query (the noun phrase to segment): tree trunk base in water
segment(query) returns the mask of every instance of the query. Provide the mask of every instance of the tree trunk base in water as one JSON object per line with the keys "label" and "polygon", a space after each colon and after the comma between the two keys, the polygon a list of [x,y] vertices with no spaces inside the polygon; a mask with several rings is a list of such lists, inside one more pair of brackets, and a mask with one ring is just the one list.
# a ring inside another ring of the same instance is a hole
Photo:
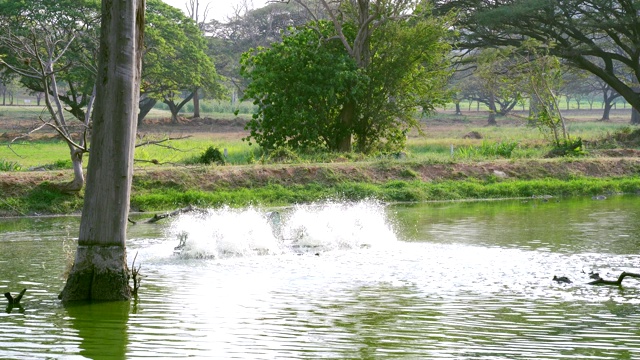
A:
{"label": "tree trunk base in water", "polygon": [[118,246],[111,246],[79,245],[77,251],[74,264],[64,289],[58,298],[64,302],[84,300],[103,300],[107,301],[128,300],[131,296],[131,290],[129,286],[129,272],[126,266],[126,249]]}

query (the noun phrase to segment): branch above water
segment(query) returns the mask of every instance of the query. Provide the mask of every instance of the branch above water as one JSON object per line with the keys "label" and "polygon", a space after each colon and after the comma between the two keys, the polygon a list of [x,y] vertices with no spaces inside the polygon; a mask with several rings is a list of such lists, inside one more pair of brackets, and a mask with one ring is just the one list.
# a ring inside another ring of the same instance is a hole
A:
{"label": "branch above water", "polygon": [[619,276],[617,280],[606,280],[601,278],[597,278],[597,279],[588,283],[590,285],[614,285],[621,286],[623,281],[625,277],[632,277],[640,279],[640,274],[635,273],[623,272],[619,275]]}

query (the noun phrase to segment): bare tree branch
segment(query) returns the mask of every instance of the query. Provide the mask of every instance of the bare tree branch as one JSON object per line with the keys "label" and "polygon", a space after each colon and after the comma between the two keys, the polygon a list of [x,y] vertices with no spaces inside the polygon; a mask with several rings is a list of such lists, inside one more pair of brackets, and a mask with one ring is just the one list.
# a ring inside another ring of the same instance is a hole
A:
{"label": "bare tree branch", "polygon": [[135,147],[139,147],[151,145],[154,145],[174,150],[182,152],[186,152],[189,150],[183,150],[167,145],[163,145],[163,143],[168,141],[175,140],[180,140],[189,138],[193,137],[190,135],[186,135],[188,136],[173,137],[169,137],[159,140],[148,140],[141,143],[136,144]]}

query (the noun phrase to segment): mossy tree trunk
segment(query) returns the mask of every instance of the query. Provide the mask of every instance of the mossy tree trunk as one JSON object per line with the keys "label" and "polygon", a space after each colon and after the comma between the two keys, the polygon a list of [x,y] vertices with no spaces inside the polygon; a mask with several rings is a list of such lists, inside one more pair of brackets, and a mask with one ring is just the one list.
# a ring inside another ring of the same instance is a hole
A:
{"label": "mossy tree trunk", "polygon": [[79,300],[126,300],[130,298],[129,275],[127,267],[125,242],[131,183],[133,172],[133,159],[137,122],[145,0],[103,0],[100,48],[98,62],[97,100],[93,114],[93,128],[84,205],[81,220],[78,247],[74,264],[65,287],[59,297],[64,302]]}

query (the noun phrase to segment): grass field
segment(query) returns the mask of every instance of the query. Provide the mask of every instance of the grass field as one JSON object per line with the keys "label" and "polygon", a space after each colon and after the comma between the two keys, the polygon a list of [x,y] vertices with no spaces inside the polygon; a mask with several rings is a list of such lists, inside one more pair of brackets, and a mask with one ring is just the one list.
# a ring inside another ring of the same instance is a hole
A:
{"label": "grass field", "polygon": [[[231,114],[206,114],[211,118],[205,122],[186,118],[176,125],[168,125],[168,112],[155,108],[149,121],[138,128],[138,143],[174,138],[179,139],[137,148],[131,206],[135,209],[149,211],[169,210],[188,205],[203,206],[244,206],[252,204],[274,206],[331,199],[351,199],[373,198],[385,201],[414,201],[517,197],[540,195],[566,196],[640,192],[638,150],[625,154],[629,159],[608,158],[615,155],[600,154],[596,157],[542,159],[551,149],[550,143],[538,129],[528,126],[526,117],[519,113],[498,120],[498,126],[487,126],[487,113],[471,111],[458,116],[446,110],[422,120],[422,135],[417,131],[410,132],[404,152],[394,154],[320,153],[299,154],[283,151],[268,154],[242,140],[247,134],[243,127],[249,115],[238,118]],[[51,130],[40,132],[32,138],[10,142],[16,134],[24,133],[38,120],[36,108],[0,107],[0,191],[0,215],[56,214],[78,212],[82,206],[82,194],[65,194],[55,185],[71,180],[69,149]],[[629,126],[630,109],[614,111],[610,122],[598,121],[600,111],[573,110],[565,113],[571,134],[589,143],[619,133],[635,133],[636,127]],[[199,164],[199,159],[210,146],[227,153],[225,166]],[[480,134],[481,138],[464,137],[473,132]],[[630,146],[639,150],[640,141]],[[32,169],[53,171],[28,171]]]}
{"label": "grass field", "polygon": [[[524,114],[515,112],[513,116],[498,119],[499,126],[486,126],[487,113],[472,111],[458,115],[442,111],[423,120],[423,135],[413,131],[408,138],[406,148],[402,157],[417,161],[485,160],[503,157],[514,158],[541,158],[550,150],[549,142],[538,129],[528,126]],[[227,152],[227,165],[274,162],[256,146],[251,146],[240,139],[247,134],[240,125],[221,133],[216,125],[202,126],[190,126],[188,120],[177,126],[165,126],[147,125],[139,128],[140,142],[161,140],[170,137],[191,137],[163,142],[160,146],[143,146],[136,149],[136,166],[141,168],[160,165],[172,166],[194,164],[209,146]],[[66,144],[54,138],[51,130],[36,133],[34,139],[14,141],[9,148],[10,135],[24,132],[36,123],[43,112],[36,107],[0,106],[0,134],[7,133],[0,141],[0,170],[25,170],[42,167],[47,169],[70,168],[69,150]],[[587,140],[597,139],[629,127],[630,109],[612,111],[612,121],[607,122],[597,121],[601,111],[576,110],[565,112],[570,135]],[[340,162],[349,161],[376,161],[391,155],[375,154],[367,157],[355,154],[335,154],[320,153],[298,155],[277,161],[293,163]],[[149,116],[152,120],[169,117],[168,111],[154,109]],[[231,119],[235,115],[228,113],[211,113],[204,115],[217,119]],[[478,132],[483,139],[463,138],[470,132]]]}

